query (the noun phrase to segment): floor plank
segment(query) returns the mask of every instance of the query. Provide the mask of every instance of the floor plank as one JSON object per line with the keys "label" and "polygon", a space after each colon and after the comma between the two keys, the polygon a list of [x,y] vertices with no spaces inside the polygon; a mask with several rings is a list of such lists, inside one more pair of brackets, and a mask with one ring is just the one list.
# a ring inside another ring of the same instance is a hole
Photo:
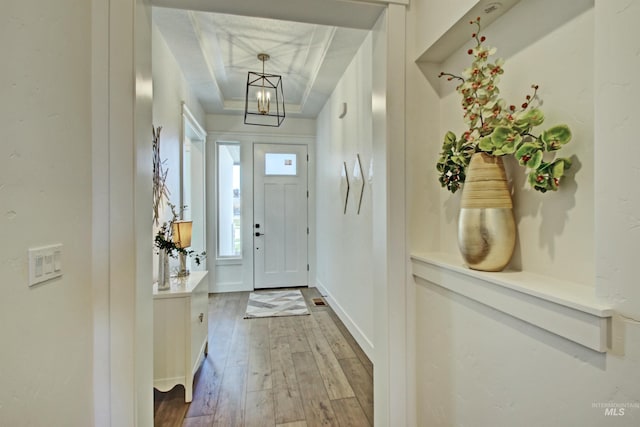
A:
{"label": "floor plank", "polygon": [[245,408],[245,427],[260,427],[273,426],[275,425],[274,414],[274,406],[272,390],[262,390],[247,393]]}
{"label": "floor plank", "polygon": [[355,358],[356,356],[352,348],[347,341],[341,331],[340,331],[327,311],[318,312],[313,314],[317,321],[320,329],[325,337],[337,359]]}
{"label": "floor plank", "polygon": [[326,339],[319,328],[313,328],[307,331],[307,336],[311,349],[314,358],[330,399],[340,399],[350,397],[355,397],[354,392],[349,383],[335,355],[332,351]]}
{"label": "floor plank", "polygon": [[330,400],[324,387],[322,378],[319,371],[312,353],[295,353],[292,355],[301,395],[308,427],[323,426],[337,426],[338,422],[333,411]]}
{"label": "floor plank", "polygon": [[333,310],[329,310],[328,312],[337,328],[341,331],[344,337],[349,344],[371,378],[373,378],[373,364],[354,338],[351,335],[346,327]]}
{"label": "floor plank", "polygon": [[208,335],[209,349],[209,354],[211,358],[219,361],[224,361],[229,353],[229,349],[235,326],[235,320],[233,313],[238,299],[235,295],[228,298],[223,298],[218,295],[210,296],[209,317],[209,331]]}
{"label": "floor plank", "polygon": [[371,425],[373,425],[374,406],[373,405],[373,383],[365,368],[357,357],[351,359],[342,359],[339,361],[344,372],[366,417]]}
{"label": "floor plank", "polygon": [[270,347],[269,332],[269,318],[263,319],[250,319],[251,325],[249,351],[248,377],[247,388],[248,392],[270,389],[272,388]]}
{"label": "floor plank", "polygon": [[182,422],[189,405],[184,401],[185,395],[185,390],[183,386],[180,385],[175,387],[167,393],[163,393],[162,400],[159,405],[154,417],[154,425],[157,427],[168,427],[181,426]]}
{"label": "floor plank", "polygon": [[214,358],[206,357],[195,377],[193,391],[193,398],[185,417],[197,417],[205,415],[211,415],[215,413],[215,408],[221,387],[222,376],[224,369],[224,363]]}
{"label": "floor plank", "polygon": [[244,425],[244,413],[246,389],[246,367],[237,366],[226,368],[222,380],[222,389],[216,406],[213,427],[240,427]]}
{"label": "floor plank", "polygon": [[292,335],[292,317],[274,317],[269,319],[269,333],[271,339],[279,337]]}
{"label": "floor plank", "polygon": [[201,416],[195,417],[185,418],[182,424],[182,427],[209,427],[213,424],[214,416],[212,415]]}
{"label": "floor plank", "polygon": [[299,422],[294,422],[282,424],[277,424],[276,427],[308,427],[307,423],[304,421],[297,421]]}
{"label": "floor plank", "polygon": [[230,344],[226,366],[245,366],[248,364],[249,356],[250,334],[251,326],[249,319],[236,318],[234,326],[233,335]]}
{"label": "floor plank", "polygon": [[311,350],[307,339],[304,330],[295,330],[293,334],[288,337],[291,352],[293,353],[306,352],[310,352]]}
{"label": "floor plank", "polygon": [[347,399],[333,400],[331,403],[337,418],[341,427],[369,427],[371,426],[364,414],[357,399],[353,398],[345,398]]}
{"label": "floor plank", "polygon": [[273,383],[275,410],[275,419],[276,423],[281,424],[295,421],[304,420],[305,416],[304,410],[301,399],[293,360],[288,338],[287,336],[281,336],[271,339],[271,346],[272,378]]}

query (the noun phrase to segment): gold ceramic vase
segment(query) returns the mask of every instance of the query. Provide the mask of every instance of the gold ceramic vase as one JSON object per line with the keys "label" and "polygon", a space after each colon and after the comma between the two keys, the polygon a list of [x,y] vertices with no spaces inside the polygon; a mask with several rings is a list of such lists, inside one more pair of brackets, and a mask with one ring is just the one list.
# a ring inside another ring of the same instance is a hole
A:
{"label": "gold ceramic vase", "polygon": [[501,157],[496,157],[483,153],[475,153],[472,157],[468,167],[462,194],[461,205],[458,226],[458,245],[464,259],[470,269],[485,271],[501,271],[506,267],[510,260],[515,247],[516,230],[512,207],[512,202],[504,167]]}

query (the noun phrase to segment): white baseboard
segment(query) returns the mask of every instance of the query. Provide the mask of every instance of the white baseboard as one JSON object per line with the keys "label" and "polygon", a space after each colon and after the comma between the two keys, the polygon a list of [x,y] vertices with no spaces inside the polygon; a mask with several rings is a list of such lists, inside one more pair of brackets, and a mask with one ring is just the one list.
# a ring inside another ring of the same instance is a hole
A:
{"label": "white baseboard", "polygon": [[209,290],[210,293],[221,293],[230,292],[249,291],[253,291],[253,288],[250,286],[248,286],[242,282],[230,282],[228,283],[214,283],[212,287]]}
{"label": "white baseboard", "polygon": [[[209,293],[223,293],[228,292],[251,291],[255,291],[251,284],[247,285],[242,282],[229,282],[227,283],[213,283],[209,289]],[[312,288],[317,286],[309,283],[308,287]]]}
{"label": "white baseboard", "polygon": [[315,286],[326,300],[330,306],[337,315],[370,360],[373,360],[373,353],[374,347],[371,341],[366,336],[338,302],[320,281],[316,279],[316,284]]}

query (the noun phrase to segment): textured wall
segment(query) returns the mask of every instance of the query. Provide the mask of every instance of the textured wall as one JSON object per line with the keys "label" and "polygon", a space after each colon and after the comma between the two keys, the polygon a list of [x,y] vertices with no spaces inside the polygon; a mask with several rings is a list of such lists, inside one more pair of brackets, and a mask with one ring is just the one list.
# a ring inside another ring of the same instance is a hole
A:
{"label": "textured wall", "polygon": [[[65,0],[56,3],[12,0],[3,3],[0,21],[0,50],[3,56],[0,78],[0,127],[3,133],[0,151],[0,261],[2,296],[0,300],[0,384],[0,425],[52,425],[87,426],[93,423],[92,399],[91,192],[91,3],[83,1]],[[28,288],[27,248],[63,243],[63,276],[44,284]]]}
{"label": "textured wall", "polygon": [[[602,355],[422,280],[415,283],[415,322],[417,425],[442,426],[483,425],[506,426],[517,425],[636,425],[640,423],[640,329],[638,321],[640,298],[633,263],[639,250],[637,230],[640,200],[632,186],[615,184],[638,181],[638,169],[634,160],[637,147],[632,115],[640,87],[633,79],[638,69],[639,38],[632,19],[638,16],[638,2],[579,1],[559,3],[546,0],[522,1],[485,31],[490,45],[499,46],[498,55],[506,58],[505,74],[500,85],[503,96],[515,98],[532,83],[539,83],[548,124],[566,122],[574,132],[574,141],[563,151],[578,158],[574,171],[558,194],[537,195],[525,188],[516,168],[510,168],[515,194],[520,241],[513,266],[529,271],[583,283],[615,309],[612,351]],[[426,47],[420,26],[428,13],[447,21],[443,2],[426,0],[413,3],[407,32],[410,45],[408,61],[408,201],[411,247],[412,251],[439,250],[456,254],[455,229],[458,201],[433,184],[436,176],[432,169],[445,130],[462,130],[459,100],[451,88],[434,86],[412,62]],[[456,71],[469,62],[458,51],[432,72],[442,69]],[[604,403],[629,404],[623,415],[605,415]],[[545,15],[544,24],[530,25],[533,16]]]}
{"label": "textured wall", "polygon": [[419,426],[561,426],[637,426],[640,419],[640,408],[627,409],[623,417],[605,417],[604,408],[592,407],[602,402],[638,403],[640,338],[640,329],[637,324],[618,325],[618,331],[625,343],[624,354],[604,354],[598,353],[480,304],[421,281],[416,285],[417,323],[417,405]]}
{"label": "textured wall", "polygon": [[640,84],[636,77],[640,68],[640,30],[635,22],[640,13],[640,3],[626,1],[596,1],[596,17],[595,52],[596,56],[595,81],[596,101],[595,105],[596,125],[595,217],[596,265],[598,279],[596,285],[598,295],[615,305],[623,315],[630,317],[628,325],[637,327],[640,316],[640,288],[636,274],[640,244],[640,194],[635,187],[640,177],[640,169],[636,160],[640,154],[635,114],[639,111],[637,101],[640,94]]}

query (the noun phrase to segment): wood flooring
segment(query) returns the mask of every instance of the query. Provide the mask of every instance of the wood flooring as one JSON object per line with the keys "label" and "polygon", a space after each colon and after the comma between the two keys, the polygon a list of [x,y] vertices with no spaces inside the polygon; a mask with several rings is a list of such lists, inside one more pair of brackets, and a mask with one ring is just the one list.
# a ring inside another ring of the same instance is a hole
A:
{"label": "wood flooring", "polygon": [[155,427],[185,426],[190,427],[306,427],[325,426],[356,427],[373,426],[373,365],[329,306],[315,306],[311,299],[321,297],[315,287],[302,290],[311,312],[310,316],[281,317],[258,319],[244,319],[249,292],[214,294],[209,295],[209,352],[194,380],[193,400],[189,405],[184,403],[184,387],[178,386],[166,393],[154,391]]}

